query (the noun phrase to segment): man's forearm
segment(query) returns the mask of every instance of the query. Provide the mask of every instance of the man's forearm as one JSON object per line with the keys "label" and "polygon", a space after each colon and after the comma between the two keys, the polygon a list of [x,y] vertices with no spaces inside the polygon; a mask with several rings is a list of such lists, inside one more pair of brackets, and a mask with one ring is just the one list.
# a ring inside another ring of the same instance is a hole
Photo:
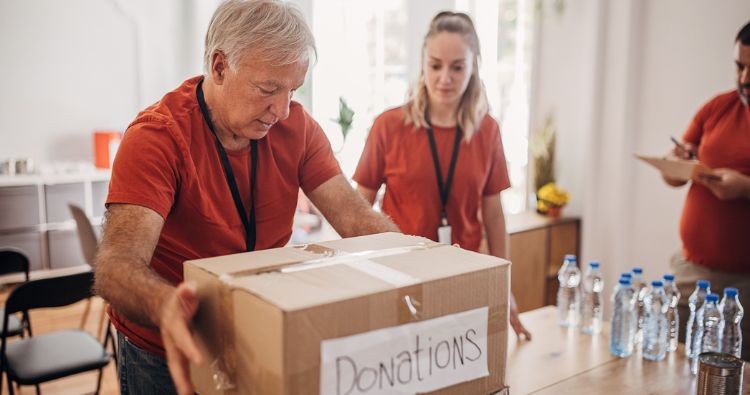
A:
{"label": "man's forearm", "polygon": [[120,256],[105,249],[99,253],[95,270],[95,285],[98,294],[112,305],[118,312],[137,324],[146,326],[157,327],[162,305],[174,288],[151,269],[147,263],[134,261],[133,257]]}
{"label": "man's forearm", "polygon": [[342,237],[347,237],[388,232],[399,232],[398,227],[386,216],[376,212],[369,207],[362,205],[362,207],[358,207],[352,215],[347,217],[348,224],[342,226],[342,230],[348,234],[345,235],[339,231]]}
{"label": "man's forearm", "polygon": [[161,308],[169,295],[174,291],[174,287],[163,279],[150,268],[150,261],[159,238],[164,220],[155,212],[143,207],[123,204],[110,206],[105,215],[104,233],[97,254],[95,268],[95,286],[97,293],[110,303],[117,311],[136,323],[149,326],[158,326]]}
{"label": "man's forearm", "polygon": [[339,234],[343,237],[348,237],[378,233],[393,231],[398,232],[397,226],[387,217],[374,211],[369,203],[357,192],[351,186],[341,174],[327,181],[308,195],[310,199]]}

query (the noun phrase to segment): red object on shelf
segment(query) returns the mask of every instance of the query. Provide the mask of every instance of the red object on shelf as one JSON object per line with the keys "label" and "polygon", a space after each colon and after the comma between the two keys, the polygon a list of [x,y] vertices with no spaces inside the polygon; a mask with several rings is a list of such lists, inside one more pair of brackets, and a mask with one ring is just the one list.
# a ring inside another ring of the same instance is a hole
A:
{"label": "red object on shelf", "polygon": [[116,131],[94,131],[94,163],[97,168],[109,169],[112,165],[113,161],[121,140],[121,133]]}

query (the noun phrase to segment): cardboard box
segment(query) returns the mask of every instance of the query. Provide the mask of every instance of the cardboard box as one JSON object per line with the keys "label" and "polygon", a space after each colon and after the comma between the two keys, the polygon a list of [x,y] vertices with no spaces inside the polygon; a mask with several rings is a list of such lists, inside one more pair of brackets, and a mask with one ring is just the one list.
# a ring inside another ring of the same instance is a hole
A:
{"label": "cardboard box", "polygon": [[510,269],[508,261],[433,242],[424,238],[390,233],[331,241],[299,248],[289,247],[185,262],[185,280],[197,281],[200,305],[195,321],[197,338],[205,349],[209,362],[201,367],[191,366],[191,375],[199,394],[311,394],[322,393],[339,395],[393,393],[484,394],[507,390],[505,377]]}

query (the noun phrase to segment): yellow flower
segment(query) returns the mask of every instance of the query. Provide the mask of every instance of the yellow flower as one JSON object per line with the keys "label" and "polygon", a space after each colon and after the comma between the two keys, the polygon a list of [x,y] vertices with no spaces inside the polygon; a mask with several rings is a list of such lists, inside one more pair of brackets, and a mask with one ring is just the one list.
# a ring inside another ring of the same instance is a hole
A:
{"label": "yellow flower", "polygon": [[537,209],[541,212],[546,212],[553,207],[561,207],[568,203],[570,198],[567,192],[559,188],[553,183],[547,183],[537,191]]}

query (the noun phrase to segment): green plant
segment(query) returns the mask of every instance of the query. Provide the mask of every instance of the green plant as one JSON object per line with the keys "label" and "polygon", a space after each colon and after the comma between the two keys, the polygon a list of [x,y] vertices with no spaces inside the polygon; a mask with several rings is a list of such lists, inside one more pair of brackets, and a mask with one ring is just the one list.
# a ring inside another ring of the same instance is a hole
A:
{"label": "green plant", "polygon": [[344,141],[345,141],[352,124],[354,112],[348,105],[344,98],[340,96],[339,101],[339,115],[337,119],[334,119],[340,126]]}
{"label": "green plant", "polygon": [[[564,13],[565,9],[565,0],[548,0],[551,1],[556,14],[560,16]],[[536,0],[535,5],[535,10],[539,16],[543,15],[545,11],[545,0]]]}
{"label": "green plant", "polygon": [[546,118],[544,127],[539,130],[530,137],[529,142],[529,146],[532,156],[534,167],[534,181],[535,191],[537,191],[546,184],[555,182],[555,168],[554,164],[555,158],[556,128],[553,116],[550,115]]}

